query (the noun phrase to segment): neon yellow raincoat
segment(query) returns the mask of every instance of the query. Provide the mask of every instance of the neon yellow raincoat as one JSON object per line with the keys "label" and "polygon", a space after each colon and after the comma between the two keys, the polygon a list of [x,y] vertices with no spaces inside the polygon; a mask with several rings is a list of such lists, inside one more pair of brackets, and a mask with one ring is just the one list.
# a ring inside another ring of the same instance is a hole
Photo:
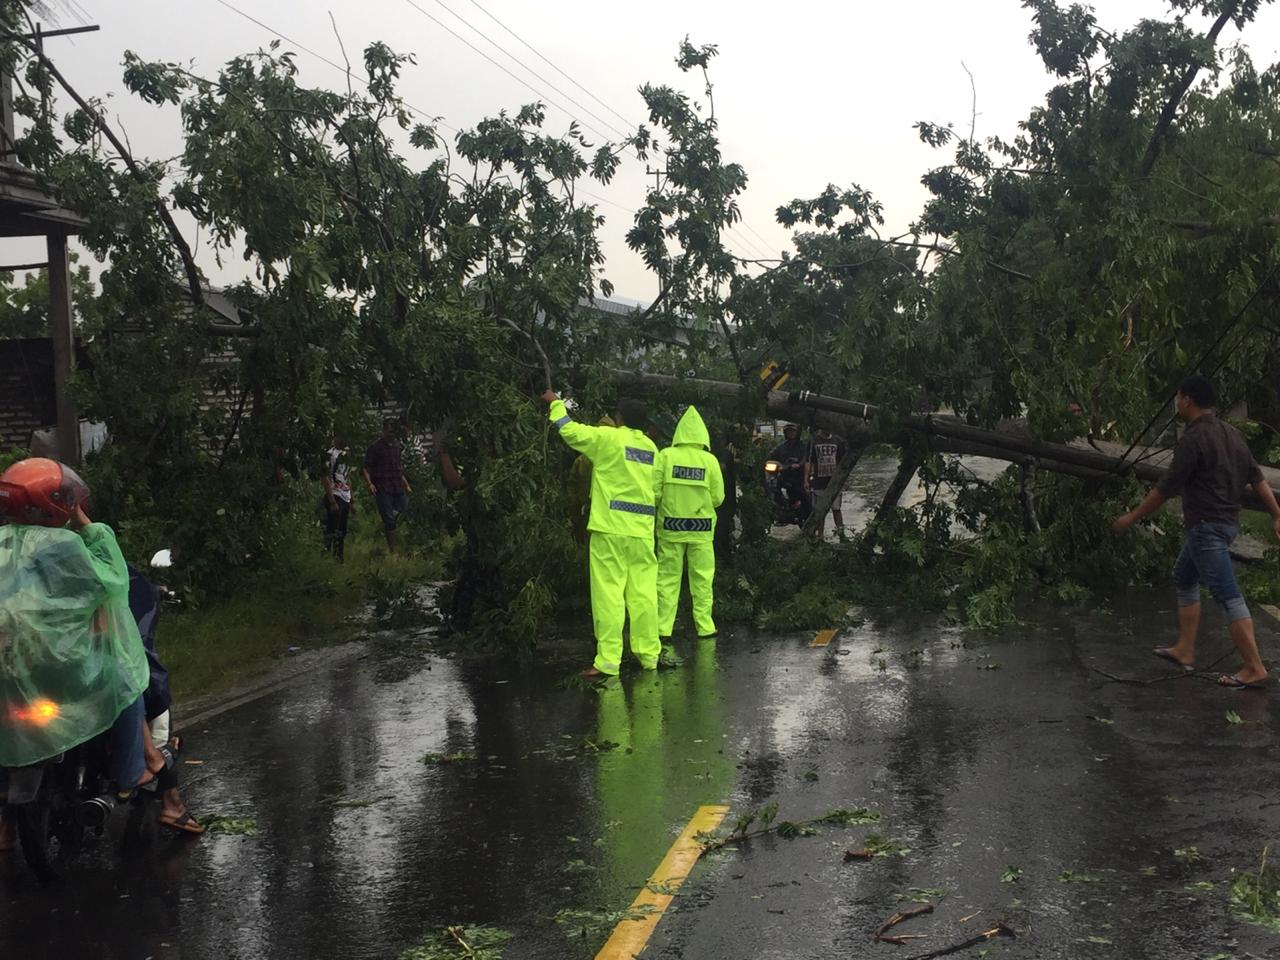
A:
{"label": "neon yellow raincoat", "polygon": [[717,507],[724,501],[724,484],[718,460],[711,454],[708,431],[697,409],[690,405],[677,425],[671,446],[662,450],[658,457],[655,495],[657,502],[659,633],[662,638],[668,638],[673,630],[686,558],[695,627],[699,636],[706,637],[717,633],[713,617],[713,584],[715,572],[714,537]]}
{"label": "neon yellow raincoat", "polygon": [[592,611],[597,647],[594,668],[606,674],[617,675],[621,664],[623,626],[629,614],[631,651],[646,669],[655,669],[660,648],[658,639],[656,583],[657,565],[654,549],[654,465],[658,449],[641,431],[626,427],[593,427],[572,421],[563,402],[557,399],[550,406],[550,420],[566,443],[592,461],[590,514],[588,522]]}
{"label": "neon yellow raincoat", "polygon": [[0,766],[24,766],[52,757],[109,729],[120,712],[137,700],[148,684],[149,671],[144,648],[128,605],[129,574],[111,527],[95,522],[78,534],[69,530],[20,525],[0,525]]}
{"label": "neon yellow raincoat", "polygon": [[[587,526],[590,514],[592,462],[586,455],[579,455],[572,464],[566,485],[568,497],[572,530],[575,541],[582,544],[587,543]],[[605,415],[598,422],[599,427],[615,427],[612,417]]]}

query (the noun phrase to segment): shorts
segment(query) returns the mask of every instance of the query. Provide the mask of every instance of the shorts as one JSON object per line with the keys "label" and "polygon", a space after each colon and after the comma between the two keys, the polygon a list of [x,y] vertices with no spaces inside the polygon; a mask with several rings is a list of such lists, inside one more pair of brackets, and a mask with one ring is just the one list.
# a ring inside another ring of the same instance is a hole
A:
{"label": "shorts", "polygon": [[816,492],[826,489],[830,482],[830,477],[823,476],[823,477],[815,476],[811,478],[810,485],[812,490]]}
{"label": "shorts", "polygon": [[1174,566],[1173,575],[1179,608],[1200,604],[1200,592],[1202,583],[1222,608],[1228,623],[1252,618],[1236,581],[1229,550],[1237,534],[1237,526],[1214,523],[1201,523],[1187,529],[1185,542]]}
{"label": "shorts", "polygon": [[375,495],[375,502],[378,512],[382,519],[385,530],[391,531],[396,529],[398,516],[408,508],[408,494],[404,492],[386,492],[378,491]]}

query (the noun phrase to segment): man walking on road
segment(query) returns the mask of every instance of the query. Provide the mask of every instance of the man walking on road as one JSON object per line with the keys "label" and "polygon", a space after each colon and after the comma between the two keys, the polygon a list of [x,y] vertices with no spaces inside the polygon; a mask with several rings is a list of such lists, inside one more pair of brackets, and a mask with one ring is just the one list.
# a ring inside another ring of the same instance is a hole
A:
{"label": "man walking on road", "polygon": [[593,427],[573,421],[563,403],[550,388],[542,396],[550,408],[549,419],[564,441],[592,461],[590,517],[588,523],[592,613],[598,650],[593,665],[582,673],[587,678],[618,674],[621,662],[623,625],[629,615],[631,651],[645,669],[656,669],[660,651],[657,617],[657,565],[654,549],[654,467],[658,449],[643,431],[649,421],[643,403],[629,398],[620,401],[615,427]]}
{"label": "man walking on road", "polygon": [[396,553],[396,533],[398,517],[408,507],[408,498],[412,490],[403,469],[401,445],[395,434],[399,423],[393,419],[386,419],[383,423],[382,436],[367,449],[364,460],[363,473],[368,490],[373,497],[384,526],[384,534],[390,553]]}
{"label": "man walking on road", "polygon": [[1176,398],[1177,413],[1188,425],[1175,448],[1168,474],[1150,491],[1138,507],[1114,521],[1112,530],[1122,534],[1138,520],[1159,509],[1169,497],[1182,496],[1186,539],[1173,571],[1178,605],[1178,640],[1173,646],[1157,648],[1152,652],[1189,672],[1194,669],[1196,642],[1201,613],[1200,584],[1206,585],[1225,612],[1232,641],[1244,664],[1239,673],[1219,676],[1219,685],[1236,689],[1263,688],[1268,676],[1258,652],[1251,615],[1237,584],[1228,548],[1238,533],[1238,515],[1244,490],[1251,487],[1273,518],[1273,529],[1280,538],[1280,506],[1238,430],[1216,417],[1213,384],[1202,376],[1191,376],[1180,385]]}
{"label": "man walking on road", "polygon": [[658,612],[660,641],[669,641],[673,630],[686,560],[695,628],[700,638],[709,638],[717,633],[713,617],[713,585],[715,570],[714,538],[716,523],[716,509],[724,499],[724,485],[718,460],[710,451],[710,438],[704,422],[695,407],[689,405],[675,429],[671,445],[659,453],[655,475],[655,497],[657,505],[658,571]]}
{"label": "man walking on road", "polygon": [[[825,430],[821,430],[814,439],[809,458],[805,467],[805,487],[815,498],[828,487],[846,453],[846,446]],[[841,492],[837,491],[830,507],[838,537],[844,538],[844,525],[841,504]],[[815,534],[819,540],[824,539],[824,524],[820,524]]]}

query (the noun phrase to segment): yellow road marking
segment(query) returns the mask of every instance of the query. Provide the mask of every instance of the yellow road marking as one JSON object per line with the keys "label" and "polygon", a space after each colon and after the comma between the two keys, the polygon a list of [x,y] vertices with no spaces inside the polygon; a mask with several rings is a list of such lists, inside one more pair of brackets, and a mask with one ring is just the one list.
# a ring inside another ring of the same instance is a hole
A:
{"label": "yellow road marking", "polygon": [[838,631],[834,629],[825,629],[816,634],[811,643],[811,647],[825,647],[829,644]]}
{"label": "yellow road marking", "polygon": [[669,850],[645,886],[636,897],[630,908],[633,913],[644,913],[638,920],[622,920],[596,956],[596,960],[630,960],[643,950],[673,897],[671,893],[656,893],[650,886],[674,891],[682,884],[702,854],[702,848],[695,838],[697,834],[716,830],[730,808],[724,805],[704,805],[699,808]]}

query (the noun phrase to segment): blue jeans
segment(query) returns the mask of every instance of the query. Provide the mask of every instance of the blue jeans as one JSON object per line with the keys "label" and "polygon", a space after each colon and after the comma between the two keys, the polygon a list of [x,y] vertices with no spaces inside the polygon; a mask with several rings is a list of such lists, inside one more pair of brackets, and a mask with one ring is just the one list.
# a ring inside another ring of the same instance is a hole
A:
{"label": "blue jeans", "polygon": [[398,517],[408,506],[408,494],[404,492],[384,492],[380,490],[375,495],[375,503],[384,525],[384,530],[391,531],[396,529]]}
{"label": "blue jeans", "polygon": [[109,730],[110,762],[111,776],[116,782],[118,789],[128,789],[134,786],[142,776],[145,768],[145,753],[143,741],[143,725],[145,721],[145,711],[144,698],[140,696],[134,703],[127,707],[119,714]]}
{"label": "blue jeans", "polygon": [[1200,604],[1200,589],[1202,582],[1223,609],[1228,623],[1252,618],[1236,581],[1229,550],[1239,531],[1233,524],[1202,523],[1187,529],[1185,542],[1174,566],[1173,574],[1178,606],[1187,607]]}

